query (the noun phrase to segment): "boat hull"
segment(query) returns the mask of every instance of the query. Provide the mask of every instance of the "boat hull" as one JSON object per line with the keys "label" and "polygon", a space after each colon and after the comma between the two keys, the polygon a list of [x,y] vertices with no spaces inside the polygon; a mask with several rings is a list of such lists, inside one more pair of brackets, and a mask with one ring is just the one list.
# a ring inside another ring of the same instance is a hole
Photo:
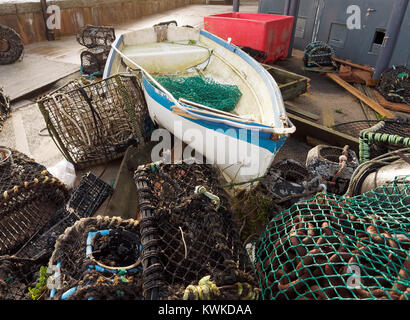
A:
{"label": "boat hull", "polygon": [[[200,156],[198,160],[218,166],[228,182],[243,183],[264,176],[267,170],[272,163],[276,154],[286,140],[287,136],[283,136],[277,139],[272,139],[272,135],[261,131],[244,129],[238,126],[221,124],[200,119],[191,114],[183,114],[165,94],[153,86],[147,79],[143,76],[143,89],[151,119],[161,127],[166,129],[201,155],[204,155],[205,159]],[[189,160],[194,154],[185,151],[180,160]]]}

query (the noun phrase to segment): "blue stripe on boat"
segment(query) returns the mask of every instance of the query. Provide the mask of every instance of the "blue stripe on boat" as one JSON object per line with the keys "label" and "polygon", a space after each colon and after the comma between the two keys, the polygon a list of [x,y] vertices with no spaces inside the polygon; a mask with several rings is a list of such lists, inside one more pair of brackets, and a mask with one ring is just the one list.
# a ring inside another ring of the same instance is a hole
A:
{"label": "blue stripe on boat", "polygon": [[[215,131],[219,129],[224,129],[224,134],[232,137],[246,142],[252,144],[251,134],[252,132],[251,130],[247,130],[247,136],[240,135],[240,128],[229,125],[222,123],[216,123],[205,121],[201,119],[195,120],[182,116],[180,116],[189,121],[197,124],[211,130]],[[171,106],[174,106],[174,103],[168,99],[166,95],[163,93],[147,80],[143,74],[143,84],[149,96],[165,108],[172,112]],[[276,141],[276,142],[271,139],[271,134],[266,132],[258,131],[259,139],[259,145],[256,146],[266,149],[272,153],[276,153],[283,145],[286,140],[287,136],[284,136]],[[252,125],[259,125],[256,123],[252,123]],[[209,115],[212,117],[217,118],[219,117]],[[229,130],[227,129],[235,129],[233,130]]]}
{"label": "blue stripe on boat", "polygon": [[[109,63],[107,67],[105,68],[103,76],[104,79],[110,76],[111,72],[112,65],[116,55],[117,55],[117,52],[113,49],[111,49],[110,53],[107,59],[107,60]],[[113,45],[118,49],[123,40],[123,35],[121,35],[114,43]]]}

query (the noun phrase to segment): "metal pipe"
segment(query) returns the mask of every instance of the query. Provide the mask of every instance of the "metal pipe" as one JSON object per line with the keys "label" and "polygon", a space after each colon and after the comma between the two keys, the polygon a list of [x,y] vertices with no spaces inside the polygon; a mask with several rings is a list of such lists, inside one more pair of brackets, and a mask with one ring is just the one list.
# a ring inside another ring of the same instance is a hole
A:
{"label": "metal pipe", "polygon": [[48,6],[47,5],[47,1],[45,0],[40,0],[42,11],[43,18],[45,26],[46,36],[46,37],[48,41],[52,41],[55,40],[54,31],[49,29],[48,30],[47,22],[48,18],[47,11]]}
{"label": "metal pipe", "polygon": [[240,0],[233,0],[233,12],[239,12],[240,2]]}
{"label": "metal pipe", "polygon": [[385,36],[382,47],[382,49],[379,54],[377,62],[375,71],[373,77],[375,80],[379,79],[381,75],[389,66],[400,32],[401,26],[403,22],[409,2],[409,0],[395,0],[388,24]]}
{"label": "metal pipe", "polygon": [[288,50],[288,58],[292,57],[292,54],[294,43],[295,34],[298,16],[300,3],[300,0],[289,0],[290,4],[289,5],[289,16],[293,16],[294,18],[293,28],[292,30],[290,42]]}
{"label": "metal pipe", "polygon": [[284,11],[283,14],[285,15],[289,15],[289,11],[290,5],[291,0],[286,0],[285,3],[284,7]]}

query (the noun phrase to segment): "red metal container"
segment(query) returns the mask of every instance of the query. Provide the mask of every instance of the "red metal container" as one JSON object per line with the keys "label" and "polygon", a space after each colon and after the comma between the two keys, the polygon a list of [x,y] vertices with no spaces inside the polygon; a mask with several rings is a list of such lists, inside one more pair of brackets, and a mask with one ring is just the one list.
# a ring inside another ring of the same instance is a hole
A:
{"label": "red metal container", "polygon": [[279,59],[285,59],[287,56],[293,25],[294,17],[282,15],[264,14],[250,13],[232,12],[221,14],[211,15],[204,18],[205,30],[225,40],[232,39],[231,42],[238,46],[245,47],[249,47],[256,50],[263,51],[266,55],[266,59],[262,62],[267,63],[271,63]]}

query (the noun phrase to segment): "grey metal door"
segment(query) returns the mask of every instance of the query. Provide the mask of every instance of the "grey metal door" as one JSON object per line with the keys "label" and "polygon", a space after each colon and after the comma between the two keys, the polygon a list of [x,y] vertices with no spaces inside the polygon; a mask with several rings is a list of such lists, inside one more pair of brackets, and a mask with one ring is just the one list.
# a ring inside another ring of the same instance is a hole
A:
{"label": "grey metal door", "polygon": [[[378,54],[382,45],[386,28],[392,8],[392,2],[383,0],[363,0],[359,1],[345,0],[324,0],[324,5],[320,19],[320,24],[318,29],[317,40],[323,41],[328,43],[334,48],[338,58],[354,60],[356,63],[367,64],[375,66]],[[347,20],[349,16],[347,9],[351,4],[356,4],[360,7],[361,15],[361,29],[348,29],[347,24]]]}
{"label": "grey metal door", "polygon": [[[307,44],[308,44],[312,41],[313,33],[315,28],[315,24],[317,20],[318,14],[320,14],[320,9],[319,5],[324,1],[322,0],[300,0],[299,14],[295,34],[295,40],[294,47],[298,49],[304,50]],[[258,11],[259,13],[278,14],[283,14],[286,0],[259,0],[259,6]]]}

